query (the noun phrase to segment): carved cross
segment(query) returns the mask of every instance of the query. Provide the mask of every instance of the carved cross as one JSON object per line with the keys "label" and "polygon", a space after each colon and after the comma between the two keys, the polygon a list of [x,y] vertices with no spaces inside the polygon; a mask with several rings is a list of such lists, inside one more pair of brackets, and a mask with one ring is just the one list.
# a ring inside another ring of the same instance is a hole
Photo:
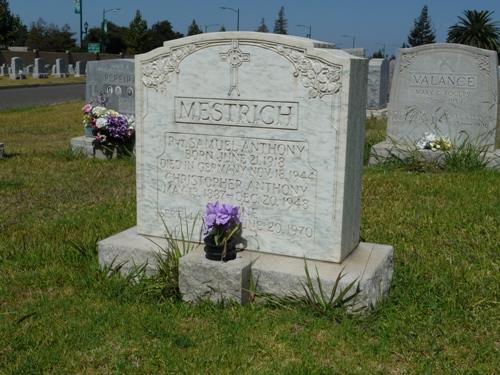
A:
{"label": "carved cross", "polygon": [[244,53],[240,50],[238,41],[233,39],[231,48],[226,52],[220,54],[222,61],[227,61],[230,66],[230,86],[228,94],[229,97],[235,90],[239,97],[240,93],[238,87],[238,68],[245,62],[250,62],[250,53]]}

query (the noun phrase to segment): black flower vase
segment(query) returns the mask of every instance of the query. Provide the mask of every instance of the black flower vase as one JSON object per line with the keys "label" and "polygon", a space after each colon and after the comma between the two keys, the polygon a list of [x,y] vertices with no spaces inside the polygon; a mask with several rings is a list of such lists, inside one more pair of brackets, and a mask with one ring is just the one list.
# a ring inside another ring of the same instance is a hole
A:
{"label": "black flower vase", "polygon": [[224,244],[216,245],[213,236],[209,236],[204,239],[205,247],[204,246],[205,253],[205,257],[210,260],[219,261],[224,261],[224,262],[236,259],[236,247],[237,241],[235,241],[233,237],[227,244],[226,252],[224,256]]}

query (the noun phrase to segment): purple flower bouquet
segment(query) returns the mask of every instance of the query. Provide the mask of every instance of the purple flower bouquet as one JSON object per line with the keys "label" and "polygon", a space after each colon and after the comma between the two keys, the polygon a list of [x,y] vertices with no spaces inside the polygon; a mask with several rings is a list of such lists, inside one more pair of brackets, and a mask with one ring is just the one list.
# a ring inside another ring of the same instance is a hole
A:
{"label": "purple flower bouquet", "polygon": [[92,104],[87,104],[82,108],[83,116],[83,122],[86,132],[92,133],[95,137],[94,141],[94,145],[105,149],[113,150],[114,148],[126,155],[127,153],[131,154],[135,140],[134,117],[128,117],[113,110],[100,106],[92,106]]}
{"label": "purple flower bouquet", "polygon": [[241,224],[239,212],[239,207],[227,204],[217,202],[213,203],[208,203],[203,217],[204,225],[204,235],[206,258],[214,260],[230,260],[236,258],[236,249],[235,236],[241,229]]}

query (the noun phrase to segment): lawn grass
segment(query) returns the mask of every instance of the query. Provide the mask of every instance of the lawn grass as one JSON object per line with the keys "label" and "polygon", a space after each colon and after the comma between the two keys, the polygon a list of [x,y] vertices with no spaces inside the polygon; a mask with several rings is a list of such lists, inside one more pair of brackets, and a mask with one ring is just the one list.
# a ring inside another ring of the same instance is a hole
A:
{"label": "lawn grass", "polygon": [[0,88],[3,87],[24,86],[29,85],[49,85],[58,84],[81,83],[85,83],[85,77],[77,77],[71,76],[64,78],[58,78],[49,76],[48,78],[36,79],[30,76],[25,79],[11,80],[8,76],[0,77]]}
{"label": "lawn grass", "polygon": [[[96,256],[82,257],[72,247],[71,240],[92,249],[95,241],[135,225],[135,167],[133,161],[121,160],[103,161],[87,159],[68,153],[69,139],[83,133],[79,111],[83,101],[53,106],[0,112],[0,140],[5,144],[7,157],[0,161],[0,374],[53,373],[61,374],[84,373],[199,373],[222,374],[247,373],[270,374],[348,373],[367,374],[459,373],[495,374],[499,367],[499,279],[498,246],[500,235],[500,173],[493,171],[438,173],[412,173],[397,169],[365,168],[363,183],[362,237],[365,241],[389,244],[395,246],[395,271],[390,298],[368,316],[319,316],[305,306],[268,307],[255,304],[247,306],[186,305],[177,301],[162,301],[144,292],[143,284],[131,285],[116,277],[107,277],[98,269]],[[367,142],[383,135],[384,122],[375,120],[367,126]]]}

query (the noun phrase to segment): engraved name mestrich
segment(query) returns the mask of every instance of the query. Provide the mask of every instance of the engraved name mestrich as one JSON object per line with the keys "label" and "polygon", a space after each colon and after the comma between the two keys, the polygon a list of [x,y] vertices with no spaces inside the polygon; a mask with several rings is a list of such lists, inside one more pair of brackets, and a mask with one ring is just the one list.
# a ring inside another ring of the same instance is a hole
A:
{"label": "engraved name mestrich", "polygon": [[255,100],[241,100],[198,98],[175,97],[175,122],[215,125],[254,127],[284,129],[296,130],[298,127],[298,103],[294,102],[263,101]]}

